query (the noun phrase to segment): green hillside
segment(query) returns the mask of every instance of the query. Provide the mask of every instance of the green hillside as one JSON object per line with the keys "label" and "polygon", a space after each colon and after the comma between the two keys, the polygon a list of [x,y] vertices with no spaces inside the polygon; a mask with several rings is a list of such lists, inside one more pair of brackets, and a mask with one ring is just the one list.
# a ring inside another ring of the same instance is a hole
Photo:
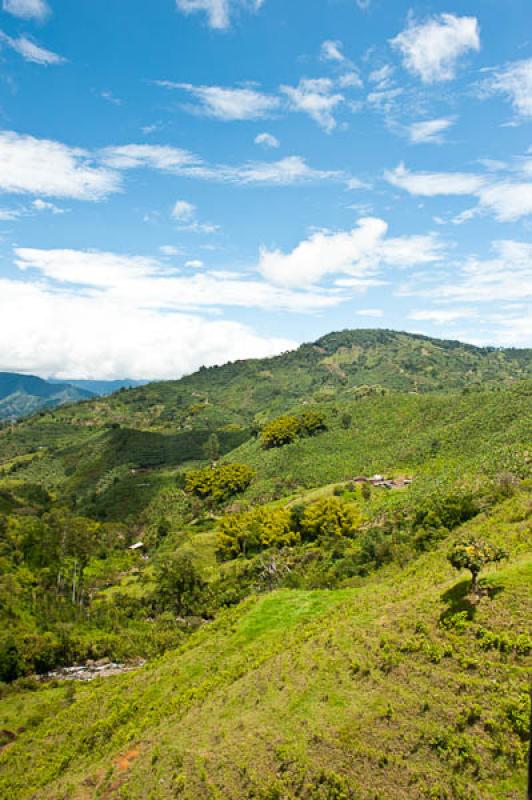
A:
{"label": "green hillside", "polygon": [[532,642],[525,632],[530,615],[530,522],[526,523],[528,498],[524,493],[468,524],[466,530],[488,536],[510,548],[509,562],[485,575],[485,594],[478,604],[470,605],[463,576],[454,575],[445,557],[450,541],[403,569],[394,566],[354,588],[326,591],[279,590],[266,596],[253,596],[192,636],[181,649],[128,676],[77,686],[73,692],[60,687],[31,693],[21,714],[20,696],[6,698],[3,725],[23,724],[25,731],[3,751],[1,796],[52,800],[96,797],[159,798],[389,798],[522,798],[525,790],[526,741],[528,730],[527,670]]}
{"label": "green hillside", "polygon": [[[515,800],[523,796],[529,712],[527,676],[532,665],[531,612],[532,387],[529,351],[498,351],[384,331],[356,331],[334,334],[280,357],[203,370],[181,381],[149,385],[43,412],[0,430],[0,786],[0,795],[18,800],[97,798],[226,798],[262,800],[422,800]],[[105,657],[131,666],[145,658],[146,665],[121,676],[86,684],[68,680],[36,681],[35,675]],[[480,568],[480,589],[471,583]]]}

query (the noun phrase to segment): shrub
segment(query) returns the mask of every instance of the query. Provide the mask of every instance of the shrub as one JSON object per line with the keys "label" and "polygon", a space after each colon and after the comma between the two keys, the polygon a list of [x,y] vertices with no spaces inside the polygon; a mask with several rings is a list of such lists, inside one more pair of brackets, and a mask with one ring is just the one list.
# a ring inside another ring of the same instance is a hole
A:
{"label": "shrub", "polygon": [[268,449],[280,447],[295,441],[299,435],[301,430],[301,423],[298,417],[286,415],[277,418],[273,420],[264,427],[261,434],[261,444],[264,449]]}
{"label": "shrub", "polygon": [[309,505],[303,513],[301,521],[302,538],[311,541],[325,537],[347,537],[352,536],[362,523],[362,515],[357,505],[344,503],[338,497],[327,497],[319,500]]}
{"label": "shrub", "polygon": [[242,464],[224,464],[219,466],[212,466],[197,470],[190,471],[186,476],[185,491],[202,499],[211,498],[217,502],[224,502],[233,496],[245,490],[249,485],[253,477],[253,472],[249,466]]}
{"label": "shrub", "polygon": [[292,546],[299,543],[300,539],[299,533],[293,530],[291,524],[291,512],[285,509],[274,509],[262,507],[257,507],[251,511],[227,516],[221,521],[217,534],[217,551],[224,558],[236,557],[241,554],[246,555],[251,555],[267,548]]}
{"label": "shrub", "polygon": [[327,429],[325,418],[324,414],[318,411],[308,410],[298,416],[292,415],[283,415],[276,418],[264,426],[261,435],[261,444],[264,449],[269,449],[283,446],[287,444],[292,443],[298,438],[304,436],[313,436]]}

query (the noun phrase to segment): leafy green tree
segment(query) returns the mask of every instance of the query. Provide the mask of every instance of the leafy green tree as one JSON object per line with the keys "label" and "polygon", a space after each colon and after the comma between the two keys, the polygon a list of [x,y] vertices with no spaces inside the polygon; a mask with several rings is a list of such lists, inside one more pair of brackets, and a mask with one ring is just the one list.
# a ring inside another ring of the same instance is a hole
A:
{"label": "leafy green tree", "polygon": [[300,424],[300,432],[306,435],[311,436],[324,431],[327,430],[325,415],[319,411],[309,410],[299,416]]}
{"label": "leafy green tree", "polygon": [[205,584],[202,577],[191,556],[187,553],[177,552],[163,559],[156,567],[157,595],[158,604],[164,609],[169,609],[181,615],[192,614],[198,610],[202,594],[205,588]]}
{"label": "leafy green tree", "polygon": [[291,415],[283,415],[273,420],[264,427],[261,434],[261,444],[264,449],[268,449],[280,447],[295,441],[301,432],[301,423],[298,417]]}
{"label": "leafy green tree", "polygon": [[206,457],[212,465],[217,462],[220,456],[220,442],[218,437],[216,433],[212,433],[209,437],[204,447],[204,452]]}
{"label": "leafy green tree", "polygon": [[292,519],[290,511],[286,509],[275,509],[264,507],[258,507],[247,512],[227,516],[220,523],[217,534],[217,549],[222,558],[232,558],[242,554],[246,556],[254,554],[264,549],[288,547],[299,543],[300,539],[299,533],[293,530],[291,525]]}
{"label": "leafy green tree", "polygon": [[471,589],[475,593],[478,588],[478,577],[482,569],[489,563],[497,563],[508,556],[504,549],[479,539],[470,538],[455,544],[448,558],[452,566],[458,570],[466,569],[470,571],[472,576]]}
{"label": "leafy green tree", "polygon": [[362,523],[363,519],[361,511],[355,504],[342,502],[339,498],[334,496],[321,499],[311,504],[306,508],[301,521],[302,537],[310,541],[325,537],[348,537],[353,535]]}
{"label": "leafy green tree", "polygon": [[251,482],[253,477],[253,471],[248,465],[234,463],[208,467],[198,470],[193,470],[187,473],[185,485],[185,491],[202,499],[212,498],[217,503],[225,502],[231,497],[245,490]]}

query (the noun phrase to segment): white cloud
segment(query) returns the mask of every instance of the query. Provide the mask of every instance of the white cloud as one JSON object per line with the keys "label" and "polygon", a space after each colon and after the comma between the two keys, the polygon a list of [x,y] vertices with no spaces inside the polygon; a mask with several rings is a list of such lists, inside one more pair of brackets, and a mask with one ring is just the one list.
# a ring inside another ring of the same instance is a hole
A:
{"label": "white cloud", "polygon": [[494,180],[492,176],[486,177],[470,173],[411,172],[401,163],[395,170],[385,172],[385,178],[390,184],[403,189],[413,195],[431,197],[442,195],[474,195],[479,199],[478,209],[469,209],[454,218],[454,223],[459,224],[471,218],[478,213],[484,211],[493,213],[500,222],[514,221],[532,214],[532,183],[503,180]]}
{"label": "white cloud", "polygon": [[388,64],[386,64],[381,67],[372,71],[369,75],[369,82],[376,84],[377,89],[381,91],[392,87],[393,83],[392,77],[394,72],[394,67]]}
{"label": "white cloud", "polygon": [[454,79],[460,58],[469,51],[480,51],[480,41],[478,21],[475,17],[460,17],[445,13],[418,24],[410,17],[407,27],[389,43],[401,53],[405,68],[420,77],[424,84]]}
{"label": "white cloud", "polygon": [[272,162],[251,162],[243,166],[232,168],[220,168],[213,174],[224,180],[237,183],[287,185],[310,181],[317,181],[341,178],[342,174],[337,171],[327,171],[319,170],[309,167],[304,159],[298,156],[289,156],[278,161]]}
{"label": "white cloud", "polygon": [[345,73],[338,78],[338,85],[342,88],[363,88],[363,82],[356,70],[353,69],[349,72]]}
{"label": "white cloud", "polygon": [[[119,297],[96,297],[49,289],[41,285],[0,279],[0,365],[5,369],[60,377],[109,379],[123,377],[155,379],[173,379],[191,372],[203,365],[221,364],[229,360],[273,355],[296,346],[293,341],[277,337],[261,337],[248,326],[232,321],[206,319],[197,315],[181,313],[162,313],[123,300]],[[25,309],[24,325],[20,325],[20,307]]]}
{"label": "white cloud", "polygon": [[66,59],[61,56],[38,45],[26,36],[21,36],[16,39],[12,38],[0,31],[0,40],[28,61],[42,65],[57,65],[65,63]]}
{"label": "white cloud", "polygon": [[487,94],[499,93],[504,94],[510,101],[517,114],[525,118],[532,118],[532,58],[508,63],[493,70],[491,76],[480,86]]}
{"label": "white cloud", "polygon": [[23,19],[33,19],[42,20],[46,18],[51,11],[45,0],[3,0],[2,7],[6,12]]}
{"label": "white cloud", "polygon": [[194,269],[199,269],[203,268],[204,264],[204,262],[198,259],[193,259],[186,262],[185,263],[185,267],[191,268]]}
{"label": "white cloud", "polygon": [[42,200],[41,198],[38,198],[33,201],[32,206],[36,211],[48,211],[55,215],[59,215],[65,213],[65,210],[61,208],[50,202]]}
{"label": "white cloud", "polygon": [[493,212],[499,221],[505,222],[517,220],[524,216],[532,215],[532,183],[501,182],[493,185],[483,187],[479,193],[480,207]]}
{"label": "white cloud", "polygon": [[8,222],[17,220],[21,215],[21,211],[16,209],[0,208],[0,222]]}
{"label": "white cloud", "polygon": [[178,247],[171,245],[163,245],[158,248],[162,255],[170,257],[171,256],[178,256],[182,254],[182,251]]}
{"label": "white cloud", "polygon": [[453,120],[445,118],[421,121],[411,124],[408,128],[408,134],[411,142],[415,144],[422,143],[441,143],[445,140],[442,134],[454,124]]}
{"label": "white cloud", "polygon": [[[265,278],[280,286],[295,287],[315,285],[328,274],[346,274],[362,283],[374,277],[382,264],[404,267],[422,263],[430,263],[442,259],[442,247],[434,236],[385,238],[388,226],[382,219],[367,217],[359,220],[357,226],[350,231],[332,232],[316,232],[300,243],[289,253],[262,247],[258,269]],[[342,286],[354,286],[353,281],[337,283]]]}
{"label": "white cloud", "polygon": [[202,164],[201,159],[197,158],[189,152],[182,149],[169,146],[128,144],[130,145],[112,146],[105,148],[101,151],[100,156],[107,165],[116,169],[124,169],[148,167],[165,171],[173,171],[177,172],[186,167],[198,166]]}
{"label": "white cloud", "polygon": [[280,101],[277,97],[263,93],[251,88],[230,88],[218,86],[197,86],[187,83],[175,83],[168,81],[156,81],[157,85],[167,88],[184,90],[199,100],[199,105],[190,107],[190,110],[224,121],[251,120],[263,118],[271,116],[280,106]]}
{"label": "white cloud", "polygon": [[285,94],[289,101],[290,108],[295,111],[299,111],[307,114],[327,132],[331,132],[337,125],[333,113],[337,106],[343,102],[344,98],[342,94],[334,92],[334,84],[329,78],[320,78],[318,79],[301,79],[297,87],[283,85],[280,90]]}
{"label": "white cloud", "polygon": [[232,14],[237,8],[241,8],[253,11],[259,10],[265,0],[176,0],[177,8],[186,14],[190,14],[198,12],[203,12],[206,14],[208,23],[211,28],[225,30],[230,26]]}
{"label": "white cloud", "polygon": [[174,205],[171,213],[173,218],[182,222],[190,222],[195,217],[196,211],[196,206],[189,202],[184,200],[178,200]]}
{"label": "white cloud", "polygon": [[178,311],[229,306],[307,312],[336,305],[343,298],[327,290],[299,291],[273,286],[261,280],[219,271],[183,276],[152,258],[97,251],[84,251],[57,249],[48,250],[17,247],[15,265],[24,272],[35,270],[54,284],[77,286],[77,290],[99,297],[103,300],[111,298],[141,308],[163,311]]}
{"label": "white cloud", "polygon": [[411,172],[402,163],[393,170],[385,172],[385,179],[394,186],[404,189],[411,194],[429,197],[441,195],[469,195],[477,193],[485,183],[484,179],[480,176],[470,173],[421,172],[417,173]]}
{"label": "white cloud", "polygon": [[458,309],[450,310],[438,308],[439,309],[431,309],[415,311],[409,313],[408,318],[413,320],[422,321],[428,321],[440,324],[445,324],[454,322],[466,318],[470,318],[477,315],[470,309]]}
{"label": "white cloud", "polygon": [[90,155],[82,149],[69,147],[54,141],[27,136],[7,131],[0,131],[0,190],[10,193],[26,193],[42,195],[49,197],[67,197],[83,200],[98,200],[120,189],[120,178],[117,173],[104,167],[96,167]]}
{"label": "white cloud", "polygon": [[404,287],[401,294],[428,296],[451,302],[474,303],[482,302],[489,303],[496,303],[527,300],[532,298],[532,244],[513,240],[500,240],[492,243],[493,257],[488,259],[469,258],[459,266],[458,272],[451,280],[447,280],[434,288],[423,289],[416,285]]}
{"label": "white cloud", "polygon": [[385,315],[383,309],[373,308],[368,308],[366,309],[360,309],[356,311],[356,315],[372,318],[381,318]]}
{"label": "white cloud", "polygon": [[343,179],[343,173],[336,171],[325,171],[310,167],[301,156],[289,156],[275,162],[248,162],[240,165],[208,164],[187,151],[178,148],[150,145],[139,145],[132,144],[122,146],[105,148],[100,154],[105,164],[116,169],[124,169],[148,167],[161,170],[173,174],[193,178],[238,184],[289,185],[306,182],[338,179]]}
{"label": "white cloud", "polygon": [[342,51],[343,45],[341,41],[337,40],[327,40],[322,43],[320,53],[323,60],[329,61],[342,62],[346,60]]}
{"label": "white cloud", "polygon": [[260,145],[266,148],[279,148],[280,144],[279,140],[273,135],[264,131],[263,133],[257,135],[254,140],[255,144]]}

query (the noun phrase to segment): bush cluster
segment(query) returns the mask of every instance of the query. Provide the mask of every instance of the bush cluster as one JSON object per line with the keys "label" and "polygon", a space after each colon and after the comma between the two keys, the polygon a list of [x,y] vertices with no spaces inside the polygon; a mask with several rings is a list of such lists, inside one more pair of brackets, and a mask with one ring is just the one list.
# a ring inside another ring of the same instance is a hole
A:
{"label": "bush cluster", "polygon": [[224,502],[233,496],[244,491],[251,483],[253,476],[253,470],[248,465],[233,463],[235,464],[224,464],[217,466],[211,466],[197,470],[193,470],[187,473],[185,487],[186,492],[202,499],[210,498],[218,503]]}
{"label": "bush cluster", "polygon": [[357,505],[353,503],[346,503],[336,497],[327,497],[305,506],[296,506],[291,509],[258,507],[246,512],[227,516],[220,523],[217,534],[217,551],[222,558],[233,558],[240,555],[249,556],[269,548],[292,547],[302,543],[326,539],[339,539],[353,536],[362,523],[363,517]]}
{"label": "bush cluster", "polygon": [[263,427],[261,434],[261,444],[264,449],[268,449],[280,447],[293,442],[297,439],[304,436],[312,436],[327,429],[325,417],[321,412],[308,410],[300,415],[283,415],[276,418]]}

